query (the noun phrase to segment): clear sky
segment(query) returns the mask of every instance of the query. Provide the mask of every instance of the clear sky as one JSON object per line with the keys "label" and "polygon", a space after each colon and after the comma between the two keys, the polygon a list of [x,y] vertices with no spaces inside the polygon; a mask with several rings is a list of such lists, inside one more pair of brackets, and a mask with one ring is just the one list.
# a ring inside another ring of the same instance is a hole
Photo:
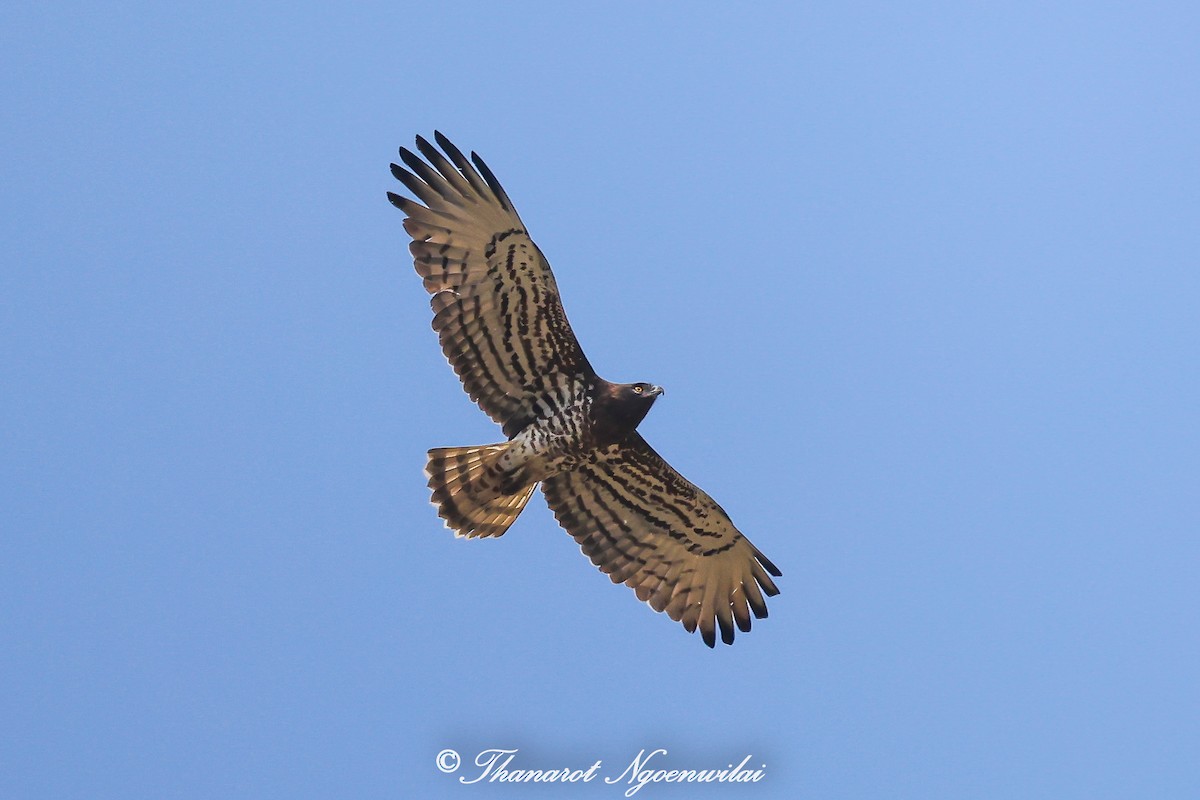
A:
{"label": "clear sky", "polygon": [[[514,767],[624,769],[642,749],[667,748],[661,765],[700,770],[742,761],[765,772],[754,785],[645,786],[638,798],[1176,798],[1200,796],[1200,316],[1200,14],[1191,3],[489,3],[10,4],[0,11],[0,249],[0,798],[620,798],[627,785],[461,785],[434,764],[440,750],[518,749]],[[436,129],[488,159],[555,269],[569,318],[601,375],[667,387],[641,431],[683,473],[710,492],[784,573],[769,619],[715,652],[595,570],[537,497],[499,541],[455,541],[429,506],[422,466],[427,447],[495,442],[501,434],[467,398],[440,353],[398,212],[385,201],[396,148]]]}

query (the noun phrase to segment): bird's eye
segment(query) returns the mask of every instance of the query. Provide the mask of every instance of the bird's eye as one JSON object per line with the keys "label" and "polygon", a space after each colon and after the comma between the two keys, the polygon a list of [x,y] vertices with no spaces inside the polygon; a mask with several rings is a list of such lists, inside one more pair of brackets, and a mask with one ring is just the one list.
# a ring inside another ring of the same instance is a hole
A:
{"label": "bird's eye", "polygon": [[642,394],[644,390],[643,391],[643,387],[639,386],[634,386],[632,391],[636,394]]}

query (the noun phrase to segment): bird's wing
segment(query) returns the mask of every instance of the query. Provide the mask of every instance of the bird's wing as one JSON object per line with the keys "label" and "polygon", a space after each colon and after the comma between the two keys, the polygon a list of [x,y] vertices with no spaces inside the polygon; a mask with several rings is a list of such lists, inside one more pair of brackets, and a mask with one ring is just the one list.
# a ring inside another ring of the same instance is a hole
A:
{"label": "bird's wing", "polygon": [[543,481],[543,491],[558,521],[579,543],[583,552],[615,583],[625,583],[657,611],[664,611],[692,633],[698,626],[706,645],[714,646],[717,625],[726,644],[734,641],[734,624],[743,631],[750,631],[752,614],[760,619],[768,616],[764,597],[779,593],[771,577],[782,573],[736,529],[728,516],[712,498],[677,472],[635,432],[619,444],[597,451],[587,463]]}
{"label": "bird's wing", "polygon": [[512,437],[540,412],[537,406],[563,403],[562,390],[594,375],[566,318],[550,266],[529,235],[503,188],[483,161],[472,152],[473,165],[442,133],[434,134],[439,150],[419,136],[415,146],[425,160],[403,147],[399,153],[407,168],[392,163],[392,172],[420,202],[389,192],[390,201],[407,214],[403,225],[413,240],[410,246],[417,272],[422,276],[434,313],[433,328],[437,331],[444,353],[472,399]]}

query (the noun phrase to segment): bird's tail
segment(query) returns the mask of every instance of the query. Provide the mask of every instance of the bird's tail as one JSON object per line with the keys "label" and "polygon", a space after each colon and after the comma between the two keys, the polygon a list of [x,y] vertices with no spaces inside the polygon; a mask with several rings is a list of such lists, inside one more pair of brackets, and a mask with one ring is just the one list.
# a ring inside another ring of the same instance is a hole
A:
{"label": "bird's tail", "polygon": [[439,515],[457,535],[470,538],[499,536],[505,533],[523,509],[536,486],[536,482],[521,485],[513,492],[514,477],[507,474],[498,462],[510,444],[510,443],[470,447],[437,448],[429,450],[426,472],[433,502],[438,508]]}

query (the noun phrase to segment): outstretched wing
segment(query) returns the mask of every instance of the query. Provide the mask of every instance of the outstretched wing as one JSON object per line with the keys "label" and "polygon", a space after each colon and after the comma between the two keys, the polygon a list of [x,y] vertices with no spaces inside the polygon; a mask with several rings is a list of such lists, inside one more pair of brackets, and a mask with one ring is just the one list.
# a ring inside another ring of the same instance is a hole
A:
{"label": "outstretched wing", "polygon": [[405,229],[414,238],[410,246],[417,272],[423,277],[435,316],[433,322],[445,354],[472,399],[513,437],[538,413],[537,403],[553,405],[564,389],[595,375],[566,319],[549,264],[529,236],[509,198],[490,170],[476,154],[470,154],[474,165],[443,135],[435,132],[435,140],[445,155],[420,136],[415,143],[426,161],[402,147],[399,156],[408,169],[392,163],[392,172],[422,203],[388,192],[389,200],[406,214]]}
{"label": "outstretched wing", "polygon": [[583,465],[545,480],[542,489],[558,521],[579,543],[584,553],[616,583],[625,583],[657,611],[664,611],[692,633],[698,627],[707,646],[715,646],[715,627],[720,626],[722,640],[727,644],[734,642],[734,624],[744,632],[751,629],[751,615],[765,619],[768,611],[763,597],[779,593],[771,577],[782,573],[736,529],[727,515],[714,500],[672,468],[635,431],[621,443],[596,452],[594,457]]}

